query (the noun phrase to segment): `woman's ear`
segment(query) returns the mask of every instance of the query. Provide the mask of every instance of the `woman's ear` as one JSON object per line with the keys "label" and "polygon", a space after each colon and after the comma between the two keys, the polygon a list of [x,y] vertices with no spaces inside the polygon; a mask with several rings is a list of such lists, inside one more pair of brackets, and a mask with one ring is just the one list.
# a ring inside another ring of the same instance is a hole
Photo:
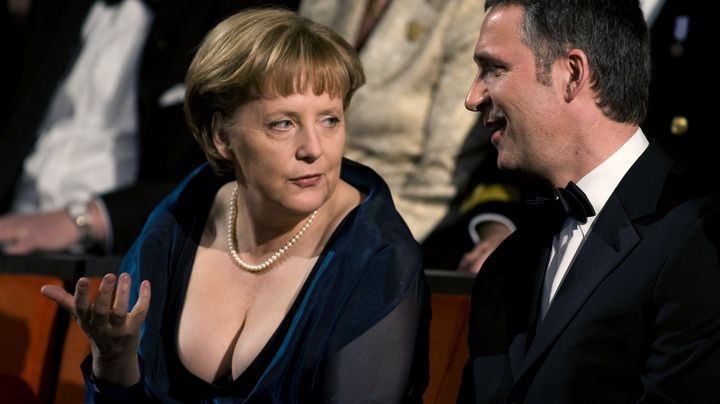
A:
{"label": "woman's ear", "polygon": [[212,140],[215,147],[223,158],[229,161],[231,161],[233,157],[232,151],[228,140],[224,130],[224,120],[220,112],[216,111],[212,117],[211,129],[212,133]]}

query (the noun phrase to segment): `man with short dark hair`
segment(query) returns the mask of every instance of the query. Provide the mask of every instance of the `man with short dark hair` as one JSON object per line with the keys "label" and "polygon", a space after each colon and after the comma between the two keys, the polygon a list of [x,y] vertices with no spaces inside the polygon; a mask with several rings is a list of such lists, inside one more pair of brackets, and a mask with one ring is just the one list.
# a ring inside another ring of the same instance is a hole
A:
{"label": "man with short dark hair", "polygon": [[489,257],[475,280],[470,321],[470,358],[466,365],[459,402],[588,403],[663,402],[720,402],[720,205],[714,188],[697,186],[698,177],[675,164],[655,142],[649,142],[639,125],[646,116],[651,66],[648,32],[638,0],[488,0],[474,56],[479,69],[466,100],[466,108],[480,112],[498,151],[498,167],[539,178],[554,188],[549,198],[533,200],[527,207],[533,222],[520,227]]}

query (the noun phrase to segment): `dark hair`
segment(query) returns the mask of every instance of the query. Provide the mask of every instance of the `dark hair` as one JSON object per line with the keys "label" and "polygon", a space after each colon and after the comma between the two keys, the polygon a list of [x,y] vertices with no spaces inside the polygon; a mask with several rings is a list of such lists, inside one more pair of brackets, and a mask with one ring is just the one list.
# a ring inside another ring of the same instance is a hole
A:
{"label": "dark hair", "polygon": [[619,122],[640,124],[646,116],[652,64],[649,43],[649,33],[638,0],[486,0],[485,7],[516,5],[525,9],[521,31],[521,39],[534,53],[538,69],[538,81],[546,84],[550,83],[550,66],[572,48],[580,49],[587,55],[590,66],[590,86],[598,95],[597,104],[609,118]]}
{"label": "dark hair", "polygon": [[233,166],[218,153],[212,140],[212,118],[215,111],[229,117],[240,105],[264,97],[285,96],[311,89],[317,96],[327,91],[330,95],[342,98],[345,109],[356,90],[364,84],[365,78],[360,61],[354,48],[329,28],[302,17],[289,10],[273,8],[244,10],[222,21],[206,35],[189,68],[186,78],[185,113],[188,124],[216,173],[229,172]]}

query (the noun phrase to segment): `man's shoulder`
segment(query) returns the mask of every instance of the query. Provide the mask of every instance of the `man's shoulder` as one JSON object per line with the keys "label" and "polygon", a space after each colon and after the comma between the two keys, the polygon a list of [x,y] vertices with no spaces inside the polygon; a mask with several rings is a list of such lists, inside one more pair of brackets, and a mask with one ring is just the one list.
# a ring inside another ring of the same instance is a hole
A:
{"label": "man's shoulder", "polygon": [[720,210],[720,180],[704,172],[699,172],[694,169],[682,169],[672,172],[667,178],[663,191],[658,202],[657,215],[673,214],[682,214],[699,216],[704,216]]}

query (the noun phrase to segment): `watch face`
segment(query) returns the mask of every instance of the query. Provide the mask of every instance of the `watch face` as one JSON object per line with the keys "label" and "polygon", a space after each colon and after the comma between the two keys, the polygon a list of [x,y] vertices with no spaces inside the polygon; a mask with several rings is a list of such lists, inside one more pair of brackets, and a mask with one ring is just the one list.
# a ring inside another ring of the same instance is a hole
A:
{"label": "watch face", "polygon": [[73,201],[67,205],[67,211],[71,218],[74,223],[80,228],[81,232],[87,231],[86,227],[89,227],[90,222],[89,211],[88,206],[86,202],[77,201]]}
{"label": "watch face", "polygon": [[79,233],[79,240],[77,245],[71,248],[71,252],[81,253],[85,253],[89,247],[94,245],[95,243],[93,239],[91,225],[91,218],[87,202],[79,201],[73,201],[67,205],[66,210],[72,221]]}

